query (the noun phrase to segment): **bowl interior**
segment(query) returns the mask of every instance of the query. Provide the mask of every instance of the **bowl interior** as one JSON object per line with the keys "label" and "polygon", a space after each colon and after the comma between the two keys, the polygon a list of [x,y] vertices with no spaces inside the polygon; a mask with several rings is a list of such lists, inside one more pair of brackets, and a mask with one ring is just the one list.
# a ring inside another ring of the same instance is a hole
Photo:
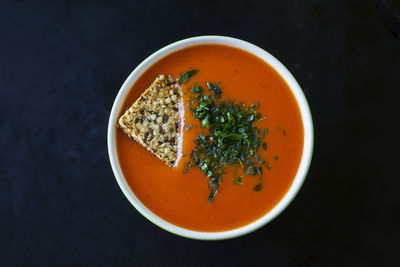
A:
{"label": "bowl interior", "polygon": [[[210,240],[214,240],[232,238],[246,234],[259,228],[269,222],[282,212],[293,199],[299,190],[307,174],[311,161],[313,146],[313,127],[311,115],[309,107],[305,97],[300,87],[295,79],[287,69],[275,58],[267,52],[260,48],[250,43],[238,39],[221,36],[200,36],[186,39],[173,43],[157,51],[142,62],[128,77],[122,86],[114,102],[109,120],[107,142],[110,161],[114,174],[119,185],[124,194],[134,207],[144,216],[158,226],[168,231],[181,236],[195,239]],[[201,45],[203,44],[218,44],[230,46],[244,50],[253,54],[260,58],[275,69],[282,77],[286,82],[293,93],[298,103],[304,128],[304,136],[303,151],[300,164],[292,185],[286,194],[276,206],[269,212],[259,219],[245,226],[232,230],[221,232],[202,232],[189,230],[172,224],[157,216],[143,204],[139,200],[132,191],[126,181],[120,167],[116,149],[116,126],[118,121],[118,117],[124,101],[129,91],[140,76],[153,64],[165,56],[181,49],[196,45]]]}

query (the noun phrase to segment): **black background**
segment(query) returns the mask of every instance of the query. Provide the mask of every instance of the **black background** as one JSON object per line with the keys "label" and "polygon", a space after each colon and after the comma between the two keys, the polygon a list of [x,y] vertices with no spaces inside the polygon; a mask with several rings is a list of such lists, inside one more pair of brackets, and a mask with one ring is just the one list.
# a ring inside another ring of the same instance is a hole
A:
{"label": "black background", "polygon": [[[400,1],[320,1],[314,0],[266,1],[24,1],[0,0],[0,9],[0,266],[71,266],[75,265],[108,266],[211,265],[308,266],[398,266],[400,227],[399,123],[400,87]],[[106,145],[106,131],[109,113],[118,90],[129,73],[149,54],[174,41],[203,34],[216,34],[236,37],[254,43],[276,56],[295,76],[309,101],[315,126],[315,149],[310,172],[300,193],[283,214],[263,228],[246,236],[230,240],[211,242],[184,239],[160,229],[140,215],[124,197],[115,180],[109,163]]]}

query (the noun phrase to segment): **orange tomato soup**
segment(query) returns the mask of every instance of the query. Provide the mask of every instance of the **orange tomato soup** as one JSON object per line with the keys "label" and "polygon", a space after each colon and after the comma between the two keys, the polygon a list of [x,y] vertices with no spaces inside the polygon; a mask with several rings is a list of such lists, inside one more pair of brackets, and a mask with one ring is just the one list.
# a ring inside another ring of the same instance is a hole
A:
{"label": "orange tomato soup", "polygon": [[[264,168],[262,191],[257,192],[252,189],[258,183],[258,177],[245,176],[243,180],[244,185],[240,186],[231,181],[234,177],[232,170],[224,175],[213,203],[208,202],[209,189],[208,184],[209,180],[197,167],[191,168],[187,174],[183,174],[184,163],[189,160],[190,153],[195,146],[194,140],[200,129],[195,127],[191,130],[183,130],[183,153],[187,155],[181,159],[176,168],[170,168],[139,144],[129,139],[122,131],[118,129],[116,140],[119,162],[124,175],[132,190],[142,203],[158,216],[173,224],[192,230],[212,232],[230,230],[249,224],[269,212],[283,197],[291,186],[299,165],[303,148],[303,126],[298,105],[293,94],[284,80],[273,68],[260,59],[243,50],[220,45],[200,45],[178,51],[165,57],[157,62],[141,76],[132,88],[126,98],[120,116],[131,105],[159,74],[171,75],[178,78],[181,73],[191,69],[198,69],[199,73],[181,87],[183,94],[196,83],[205,87],[206,81],[219,82],[222,90],[222,99],[244,101],[250,105],[257,101],[261,104],[259,110],[267,119],[255,124],[261,129],[265,128],[269,129],[265,139],[267,150],[260,148],[259,152],[263,155],[272,167],[269,171]],[[185,110],[185,123],[199,125],[193,118],[190,111]],[[188,96],[183,95],[185,101]]]}

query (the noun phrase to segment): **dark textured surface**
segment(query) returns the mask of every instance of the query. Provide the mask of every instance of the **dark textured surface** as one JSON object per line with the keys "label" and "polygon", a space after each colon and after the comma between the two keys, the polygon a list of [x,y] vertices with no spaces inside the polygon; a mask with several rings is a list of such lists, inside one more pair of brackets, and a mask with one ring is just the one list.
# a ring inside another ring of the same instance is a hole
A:
{"label": "dark textured surface", "polygon": [[[136,1],[18,1],[2,0],[0,6],[0,266],[71,266],[76,265],[109,266],[205,265],[314,266],[397,266],[400,233],[399,160],[400,50],[399,17],[400,5],[398,1],[297,1]],[[267,50],[283,62],[298,80],[309,101],[315,124],[315,151],[309,175],[300,193],[286,211],[264,228],[241,238],[216,242],[206,242],[184,239],[161,230],[141,216],[127,201],[116,183],[108,161],[106,146],[106,128],[112,103],[123,81],[135,66],[154,51],[169,43],[183,38],[204,34],[218,34],[236,37],[252,42]]]}

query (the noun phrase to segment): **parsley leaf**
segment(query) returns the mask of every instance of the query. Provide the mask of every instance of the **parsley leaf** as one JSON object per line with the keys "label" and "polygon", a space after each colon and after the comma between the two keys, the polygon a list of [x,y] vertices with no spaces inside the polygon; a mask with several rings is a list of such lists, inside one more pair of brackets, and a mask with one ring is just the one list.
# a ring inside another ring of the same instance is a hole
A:
{"label": "parsley leaf", "polygon": [[219,99],[221,96],[222,92],[219,86],[215,83],[207,82],[207,86],[210,91],[213,92]]}
{"label": "parsley leaf", "polygon": [[194,70],[190,70],[181,74],[179,79],[178,82],[179,85],[186,83],[186,82],[199,72],[199,70],[197,69],[192,69]]}

